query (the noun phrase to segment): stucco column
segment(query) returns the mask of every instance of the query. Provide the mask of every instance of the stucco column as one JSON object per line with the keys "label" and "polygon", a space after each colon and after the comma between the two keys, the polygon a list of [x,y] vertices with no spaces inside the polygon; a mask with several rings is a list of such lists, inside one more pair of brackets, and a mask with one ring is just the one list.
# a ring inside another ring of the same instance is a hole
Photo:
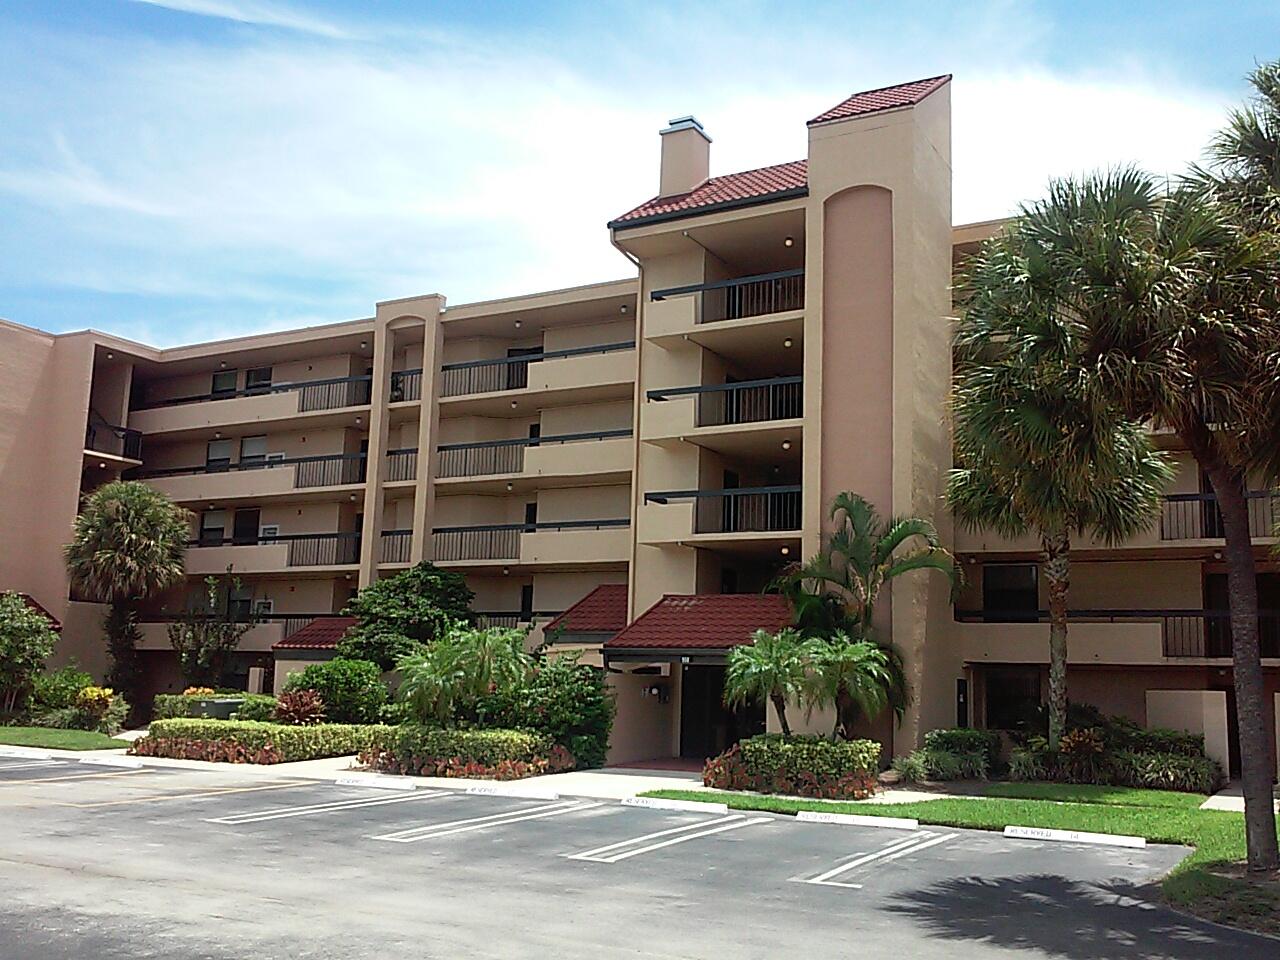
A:
{"label": "stucco column", "polygon": [[422,367],[422,384],[419,411],[418,448],[410,558],[413,564],[434,557],[431,529],[434,512],[434,479],[436,472],[436,447],[438,443],[440,377],[436,374],[440,367],[443,348],[443,329],[439,318],[445,304],[441,298],[435,313],[424,313],[425,321]]}

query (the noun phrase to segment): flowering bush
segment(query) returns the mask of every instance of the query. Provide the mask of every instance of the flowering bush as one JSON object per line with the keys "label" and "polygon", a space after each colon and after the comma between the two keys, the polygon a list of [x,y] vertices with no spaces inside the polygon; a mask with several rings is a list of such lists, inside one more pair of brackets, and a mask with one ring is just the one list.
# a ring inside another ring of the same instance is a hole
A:
{"label": "flowering bush", "polygon": [[213,688],[205,686],[190,686],[182,691],[182,696],[193,697],[203,697],[207,698],[215,696],[216,692]]}
{"label": "flowering bush", "polygon": [[742,790],[834,799],[862,799],[874,794],[881,747],[879,743],[866,740],[834,741],[819,737],[763,735],[741,741],[722,754],[707,761],[703,774],[704,785],[719,789]]}

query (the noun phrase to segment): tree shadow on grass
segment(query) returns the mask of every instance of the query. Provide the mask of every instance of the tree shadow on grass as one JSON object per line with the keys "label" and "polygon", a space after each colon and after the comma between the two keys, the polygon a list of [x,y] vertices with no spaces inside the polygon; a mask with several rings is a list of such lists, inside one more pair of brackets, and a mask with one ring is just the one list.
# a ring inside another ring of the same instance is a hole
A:
{"label": "tree shadow on grass", "polygon": [[956,877],[892,896],[886,910],[918,922],[931,937],[949,940],[968,940],[1006,949],[1019,949],[1072,960],[1202,960],[1219,956],[1224,960],[1249,960],[1279,956],[1275,941],[1202,923],[1149,902],[1159,891],[1125,882],[1083,883],[1052,875],[1040,874],[998,878]]}

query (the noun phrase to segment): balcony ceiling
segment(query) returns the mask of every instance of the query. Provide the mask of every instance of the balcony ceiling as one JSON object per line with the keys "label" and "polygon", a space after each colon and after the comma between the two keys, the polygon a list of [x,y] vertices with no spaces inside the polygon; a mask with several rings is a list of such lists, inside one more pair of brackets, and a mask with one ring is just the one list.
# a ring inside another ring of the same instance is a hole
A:
{"label": "balcony ceiling", "polygon": [[[507,340],[537,336],[546,329],[635,318],[639,283],[634,278],[584,287],[458,306],[447,309],[443,320],[446,339],[484,337]],[[514,325],[519,319],[520,327]]]}

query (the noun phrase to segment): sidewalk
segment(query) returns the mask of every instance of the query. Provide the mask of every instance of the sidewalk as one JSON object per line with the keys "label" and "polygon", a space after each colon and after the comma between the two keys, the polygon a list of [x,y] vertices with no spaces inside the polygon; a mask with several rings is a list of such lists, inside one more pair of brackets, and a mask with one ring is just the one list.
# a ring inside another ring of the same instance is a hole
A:
{"label": "sidewalk", "polygon": [[[1215,810],[1244,813],[1244,802],[1241,784],[1237,781],[1232,781],[1227,787],[1211,796],[1199,808],[1203,810]],[[1280,814],[1280,799],[1275,799],[1274,804],[1276,811]]]}

